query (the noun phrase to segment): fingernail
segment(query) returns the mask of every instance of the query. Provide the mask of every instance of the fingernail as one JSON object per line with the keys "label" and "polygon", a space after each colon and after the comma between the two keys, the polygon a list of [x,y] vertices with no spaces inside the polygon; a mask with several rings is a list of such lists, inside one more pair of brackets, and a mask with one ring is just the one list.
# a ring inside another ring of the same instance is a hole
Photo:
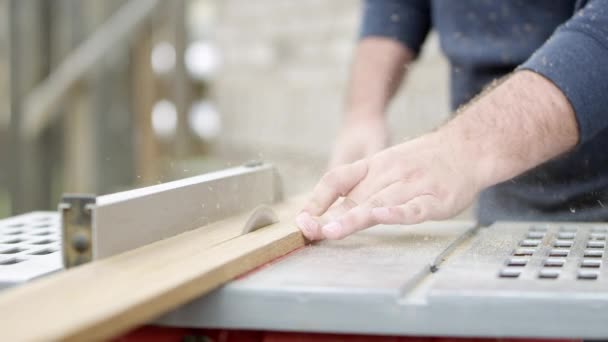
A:
{"label": "fingernail", "polygon": [[322,228],[324,235],[328,235],[333,236],[337,235],[341,232],[342,228],[341,224],[338,222],[334,221],[329,223],[322,227]]}
{"label": "fingernail", "polygon": [[389,212],[388,208],[380,207],[376,208],[373,208],[372,211],[372,215],[376,217],[381,219],[385,219],[388,218],[389,214]]}
{"label": "fingernail", "polygon": [[298,214],[295,220],[297,225],[308,232],[311,233],[313,232],[312,222],[312,218],[308,213],[304,212],[303,212],[299,214]]}

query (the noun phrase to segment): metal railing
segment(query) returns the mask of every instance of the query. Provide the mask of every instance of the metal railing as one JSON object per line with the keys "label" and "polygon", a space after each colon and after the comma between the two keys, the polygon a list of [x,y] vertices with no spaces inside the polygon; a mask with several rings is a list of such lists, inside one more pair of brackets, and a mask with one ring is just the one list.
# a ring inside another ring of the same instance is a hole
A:
{"label": "metal railing", "polygon": [[[21,41],[19,33],[23,26],[18,16],[14,15],[23,3],[19,0],[12,0],[10,4],[10,27],[11,111],[9,153],[11,158],[4,168],[10,170],[9,184],[12,201],[13,215],[26,211],[48,208],[49,201],[55,200],[50,193],[50,186],[43,183],[54,181],[43,174],[47,170],[41,170],[48,166],[41,160],[47,152],[44,147],[45,131],[66,114],[65,105],[71,103],[82,94],[80,85],[90,83],[91,75],[103,68],[102,64],[118,50],[123,49],[135,40],[149,42],[151,38],[150,32],[145,30],[147,24],[159,14],[171,13],[184,10],[184,0],[166,2],[159,0],[128,0],[95,28],[93,32],[67,53],[48,73],[41,81],[28,88],[22,85],[18,71],[28,67],[27,62],[19,60],[24,57],[19,54],[23,47],[33,42]],[[40,6],[48,9],[51,5],[43,1]],[[72,112],[70,118],[78,117],[81,113]],[[177,33],[184,35],[186,29],[180,28]],[[79,132],[79,139],[88,136]],[[43,196],[43,201],[31,200]],[[176,26],[184,26],[186,22],[182,21]],[[178,41],[186,38],[179,36]],[[77,172],[86,173],[86,169]],[[142,36],[145,31],[147,35]],[[76,161],[83,163],[87,161]]]}

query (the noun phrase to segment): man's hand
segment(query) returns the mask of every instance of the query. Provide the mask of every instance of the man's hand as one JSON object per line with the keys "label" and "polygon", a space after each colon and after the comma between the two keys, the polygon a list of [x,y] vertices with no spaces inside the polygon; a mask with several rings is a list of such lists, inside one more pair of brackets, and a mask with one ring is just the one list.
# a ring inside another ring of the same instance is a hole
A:
{"label": "man's hand", "polygon": [[329,168],[332,169],[338,166],[354,162],[360,159],[367,158],[387,147],[389,136],[385,120],[383,115],[375,115],[365,119],[353,120],[344,124],[341,129],[336,140],[329,164]]}
{"label": "man's hand", "polygon": [[[314,189],[312,197],[296,220],[304,235],[311,240],[327,239],[339,239],[359,230],[381,223],[392,224],[412,224],[451,217],[469,205],[480,190],[516,176],[569,150],[576,145],[579,135],[574,111],[565,95],[550,81],[530,71],[519,71],[471,104],[446,125],[435,132],[385,150],[369,158],[338,167],[328,172]],[[340,197],[348,200],[337,201]]]}
{"label": "man's hand", "polygon": [[[477,193],[481,190],[478,175],[474,171],[475,156],[473,151],[458,150],[453,142],[444,140],[440,134],[430,134],[420,138],[392,147],[369,158],[335,168],[327,173],[315,188],[311,199],[297,219],[297,223],[307,238],[313,240],[326,238],[331,239],[340,239],[359,230],[378,224],[414,224],[429,220],[445,219],[457,214],[471,204]],[[326,223],[327,218],[317,218],[326,212],[333,217]],[[338,203],[328,210],[341,196],[348,199]]]}

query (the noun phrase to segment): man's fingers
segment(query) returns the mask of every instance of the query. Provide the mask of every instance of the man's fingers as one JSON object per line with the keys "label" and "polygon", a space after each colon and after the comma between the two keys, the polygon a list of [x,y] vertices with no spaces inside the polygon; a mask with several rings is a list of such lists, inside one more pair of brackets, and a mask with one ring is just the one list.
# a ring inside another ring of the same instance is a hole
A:
{"label": "man's fingers", "polygon": [[355,232],[369,227],[375,224],[371,212],[371,208],[363,206],[357,206],[347,212],[338,219],[330,222],[322,227],[322,233],[325,238],[334,240],[343,238]]}
{"label": "man's fingers", "polygon": [[313,241],[322,239],[323,235],[321,231],[321,225],[318,220],[314,219],[311,215],[306,212],[302,212],[297,216],[295,220],[297,225],[307,239]]}
{"label": "man's fingers", "polygon": [[397,181],[384,188],[367,199],[364,203],[364,205],[371,208],[384,207],[391,207],[400,205],[406,203],[412,199],[428,192],[429,188],[423,183],[416,183],[401,181]]}
{"label": "man's fingers", "polygon": [[358,231],[380,223],[372,213],[374,208],[381,207],[394,207],[407,202],[421,194],[427,188],[421,184],[416,185],[406,184],[400,181],[392,184],[371,197],[366,202],[347,211],[337,218],[322,227],[322,234],[329,239],[339,239]]}
{"label": "man's fingers", "polygon": [[346,213],[357,206],[357,203],[351,200],[347,197],[344,197],[339,200],[326,211],[322,216],[320,221],[322,225],[326,224],[330,222],[338,219]]}
{"label": "man's fingers", "polygon": [[434,195],[419,195],[401,205],[386,207],[376,207],[370,206],[370,203],[358,206],[345,213],[342,217],[325,225],[321,228],[321,232],[324,237],[328,239],[341,239],[360,230],[370,227],[377,224],[405,224],[407,225],[416,224],[442,216],[440,205]]}
{"label": "man's fingers", "polygon": [[344,197],[329,208],[322,217],[313,217],[306,212],[300,213],[296,218],[296,223],[306,238],[312,241],[325,238],[320,228],[324,225],[337,219],[353,208],[357,206],[357,204],[348,198]]}
{"label": "man's fingers", "polygon": [[340,197],[345,195],[363,179],[364,179],[367,173],[367,161],[361,160],[351,164],[341,166],[330,171],[324,175],[319,183],[315,187],[311,198],[305,206],[303,210],[313,216],[320,216]]}
{"label": "man's fingers", "polygon": [[[377,165],[375,170],[370,169],[370,176],[373,171],[373,176],[367,177],[355,186],[349,193],[349,197],[360,204],[366,202],[369,198],[390,186],[396,183],[402,183],[398,182],[401,178],[398,172],[392,170],[389,166],[390,162],[386,156],[381,158],[383,161],[376,164],[383,164],[387,167],[378,167]],[[404,187],[405,190],[413,185],[407,183],[407,187]]]}
{"label": "man's fingers", "polygon": [[402,205],[390,207],[381,207],[372,209],[371,213],[374,221],[380,224],[404,224],[408,225],[421,223],[428,220],[441,216],[440,207],[436,197],[432,195],[422,195],[412,199],[406,203]]}

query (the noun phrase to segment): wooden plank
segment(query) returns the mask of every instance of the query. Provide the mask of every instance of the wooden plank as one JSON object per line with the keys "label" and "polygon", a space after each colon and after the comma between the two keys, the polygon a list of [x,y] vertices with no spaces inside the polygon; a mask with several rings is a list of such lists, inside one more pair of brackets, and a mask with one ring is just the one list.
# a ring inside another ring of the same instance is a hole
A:
{"label": "wooden plank", "polygon": [[303,246],[306,240],[291,222],[299,201],[292,201],[275,207],[281,220],[276,224],[245,235],[238,235],[247,217],[241,216],[192,231],[121,254],[66,271],[5,292],[0,295],[0,312],[11,313],[0,319],[0,341],[80,340],[103,340],[119,335],[191,300],[246,272]]}

